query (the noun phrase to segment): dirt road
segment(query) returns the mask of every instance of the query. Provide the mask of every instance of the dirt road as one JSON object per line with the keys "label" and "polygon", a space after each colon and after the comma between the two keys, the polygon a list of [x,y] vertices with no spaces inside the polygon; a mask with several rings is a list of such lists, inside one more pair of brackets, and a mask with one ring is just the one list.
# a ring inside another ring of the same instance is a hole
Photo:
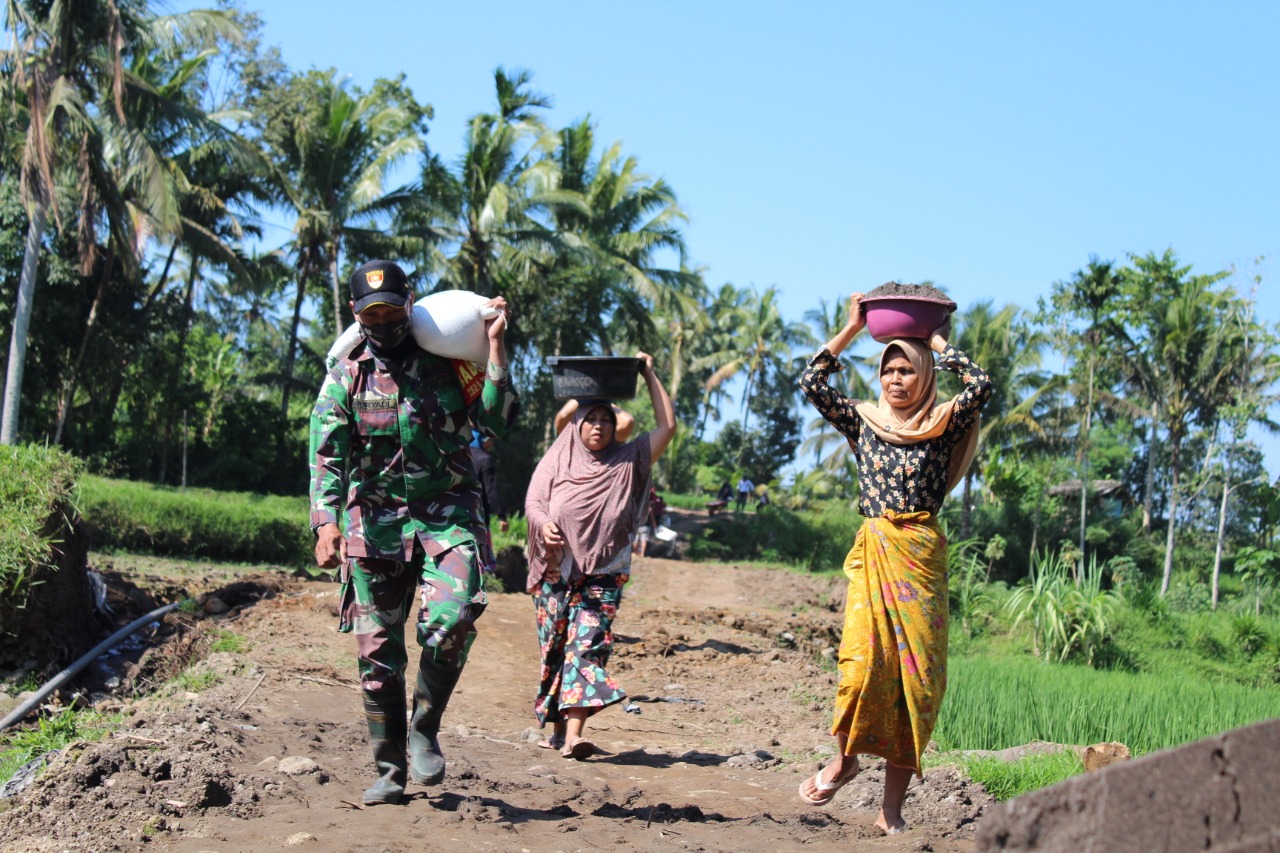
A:
{"label": "dirt road", "polygon": [[569,851],[609,849],[731,851],[791,850],[821,845],[868,850],[970,851],[976,819],[990,800],[982,789],[943,767],[912,784],[904,811],[912,829],[886,838],[874,826],[882,777],[876,760],[826,808],[807,807],[796,796],[797,785],[832,752],[826,732],[836,675],[822,655],[838,632],[842,585],[837,579],[641,558],[615,624],[617,647],[611,668],[640,710],[630,714],[615,706],[591,720],[590,731],[602,753],[584,763],[567,760],[530,742],[538,662],[531,602],[523,595],[493,595],[464,676],[450,707],[441,740],[449,763],[445,784],[428,789],[411,786],[412,799],[399,807],[355,807],[373,774],[353,671],[354,640],[335,631],[336,584],[290,582],[271,598],[212,619],[249,641],[247,651],[217,653],[198,666],[221,675],[215,687],[134,703],[126,727],[105,742],[70,749],[0,815],[0,851],[209,851],[418,851],[422,850]]}

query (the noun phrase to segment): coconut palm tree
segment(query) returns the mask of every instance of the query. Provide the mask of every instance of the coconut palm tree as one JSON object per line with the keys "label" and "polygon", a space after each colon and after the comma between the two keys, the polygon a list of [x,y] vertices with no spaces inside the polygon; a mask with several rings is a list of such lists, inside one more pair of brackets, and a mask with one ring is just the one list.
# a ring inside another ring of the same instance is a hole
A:
{"label": "coconut palm tree", "polygon": [[[1232,381],[1240,365],[1232,353],[1232,326],[1221,322],[1229,300],[1211,288],[1229,274],[1190,275],[1191,266],[1180,266],[1171,249],[1159,256],[1131,257],[1132,267],[1122,270],[1124,328],[1119,330],[1122,358],[1120,367],[1128,385],[1151,412],[1151,445],[1147,452],[1153,457],[1156,426],[1164,428],[1169,447],[1170,469],[1165,553],[1160,594],[1167,594],[1171,576],[1176,520],[1180,507],[1179,481],[1182,447],[1194,423],[1208,424],[1214,420],[1219,404],[1214,398]],[[1154,478],[1149,466],[1148,483]]]}
{"label": "coconut palm tree", "polygon": [[720,418],[722,404],[732,399],[723,381],[710,386],[709,380],[725,361],[725,354],[733,347],[736,331],[742,324],[742,315],[749,296],[748,291],[739,289],[731,283],[725,283],[704,301],[704,312],[707,318],[707,328],[699,338],[691,342],[690,363],[696,375],[701,378],[702,392],[702,413],[696,433],[700,440],[705,431],[707,419],[713,411]]}
{"label": "coconut palm tree", "polygon": [[[801,453],[814,453],[814,459],[825,470],[833,472],[843,469],[843,458],[849,454],[849,446],[846,438],[833,428],[827,420],[819,415],[809,421],[806,426],[809,436],[801,445]],[[820,299],[818,308],[807,311],[803,318],[816,330],[816,339],[820,341],[830,340],[844,327],[848,318],[848,304],[837,299],[830,303],[825,299]],[[844,370],[829,376],[829,383],[853,399],[874,399],[877,395],[859,370]],[[798,376],[804,365],[797,363],[795,372]],[[807,363],[807,353],[800,361]]]}
{"label": "coconut palm tree", "polygon": [[406,197],[402,191],[388,191],[384,183],[394,165],[424,150],[423,121],[430,110],[417,105],[398,82],[379,81],[370,93],[361,93],[331,70],[293,78],[287,98],[299,108],[266,134],[279,177],[279,195],[295,217],[293,233],[297,284],[283,379],[282,410],[288,412],[301,312],[308,282],[327,276],[331,294],[335,334],[345,327],[346,310],[339,270],[342,249],[384,243],[382,224],[389,220]]}
{"label": "coconut palm tree", "polygon": [[434,276],[440,288],[463,289],[491,296],[502,293],[519,312],[518,317],[539,318],[539,324],[516,322],[507,334],[513,362],[535,357],[529,344],[535,337],[552,338],[539,346],[556,353],[555,334],[579,326],[580,310],[567,319],[557,315],[558,308],[547,301],[556,294],[548,282],[549,272],[558,256],[586,251],[581,240],[561,238],[552,221],[553,211],[568,205],[587,213],[582,193],[559,188],[559,167],[554,155],[560,138],[543,124],[539,112],[550,105],[550,98],[532,90],[529,72],[498,69],[494,73],[496,109],[473,116],[468,123],[464,151],[454,171],[432,155],[424,159],[421,180],[405,189],[406,203],[395,221],[394,232],[418,261],[418,277]]}
{"label": "coconut palm tree", "polygon": [[746,298],[735,313],[739,324],[727,347],[712,356],[720,365],[707,381],[706,387],[709,392],[740,373],[745,374],[746,383],[742,399],[742,430],[746,435],[753,388],[763,382],[769,373],[787,369],[793,349],[799,346],[814,346],[813,333],[802,323],[783,320],[779,305],[779,291],[771,285],[761,294],[753,289],[746,293]]}
{"label": "coconut palm tree", "polygon": [[966,539],[971,528],[973,481],[991,457],[991,449],[1017,450],[1046,437],[1039,414],[1047,395],[1059,385],[1039,369],[1045,340],[1044,333],[1027,323],[1023,310],[1010,303],[997,311],[991,300],[980,300],[952,316],[952,342],[992,376],[995,384],[992,395],[982,410],[978,448],[973,463],[965,474],[962,501],[961,536]]}
{"label": "coconut palm tree", "polygon": [[454,249],[441,276],[445,286],[471,290],[485,295],[525,293],[536,286],[548,259],[547,249],[555,243],[555,232],[537,217],[556,204],[583,204],[579,194],[559,191],[559,170],[552,154],[559,138],[544,125],[537,112],[552,105],[548,97],[531,89],[531,74],[518,70],[509,75],[500,67],[494,72],[497,111],[475,115],[470,121],[455,191],[444,194],[452,205],[440,227],[450,236]]}
{"label": "coconut palm tree", "polygon": [[1095,401],[1095,371],[1104,336],[1103,323],[1104,316],[1120,294],[1120,282],[1112,261],[1102,261],[1096,256],[1090,256],[1087,267],[1075,272],[1069,281],[1055,283],[1052,299],[1053,306],[1062,316],[1084,316],[1089,325],[1076,337],[1086,366],[1086,384],[1085,405],[1081,414],[1082,425],[1077,444],[1077,456],[1081,473],[1079,550],[1081,570],[1085,560],[1087,517],[1087,498],[1089,486],[1089,445]]}
{"label": "coconut palm tree", "polygon": [[[217,260],[244,273],[235,247],[245,232],[226,206],[250,197],[265,198],[252,148],[243,140],[226,130],[223,123],[240,115],[237,111],[202,112],[193,84],[214,53],[207,49],[192,56],[169,56],[159,51],[136,55],[125,74],[123,106],[127,121],[123,124],[108,119],[99,130],[105,144],[102,162],[106,180],[94,184],[109,187],[108,203],[122,208],[128,222],[131,244],[120,245],[120,236],[112,230],[107,253],[76,356],[66,370],[61,383],[53,441],[60,444],[73,407],[80,375],[118,257],[125,277],[140,276],[142,247],[151,239],[172,239],[172,247],[160,285],[147,297],[148,306],[167,282],[167,269],[179,244],[185,244],[192,255]],[[219,171],[221,186],[217,186],[211,170]]]}
{"label": "coconut palm tree", "polygon": [[[679,226],[687,220],[668,184],[642,174],[634,157],[623,158],[617,142],[596,159],[594,130],[588,118],[559,132],[560,143],[555,152],[560,190],[567,203],[555,204],[548,209],[560,246],[546,275],[551,286],[540,295],[539,316],[554,303],[560,308],[555,313],[570,322],[582,315],[601,318],[601,322],[581,325],[579,330],[607,353],[620,343],[656,351],[664,348],[656,332],[655,320],[661,314],[678,337],[674,342],[679,348],[688,322],[699,323],[702,311],[697,299],[702,284],[700,276],[679,264],[675,270],[655,265],[659,253],[672,253],[681,261],[686,251]],[[678,393],[679,372],[673,376],[673,393]],[[569,192],[580,197],[581,203],[569,203]]]}
{"label": "coconut palm tree", "polygon": [[[81,270],[88,275],[96,266],[99,252],[95,231],[103,218],[119,247],[134,245],[132,227],[105,162],[104,128],[113,127],[126,142],[132,138],[124,107],[127,63],[131,55],[153,49],[173,50],[181,43],[203,45],[232,32],[231,16],[224,12],[198,10],[171,16],[153,16],[146,0],[69,0],[52,4],[20,0],[7,0],[6,23],[13,46],[0,53],[0,68],[10,102],[18,106],[25,118],[21,171],[22,195],[29,219],[0,423],[0,443],[9,444],[16,439],[23,372],[39,257],[49,214],[61,226],[64,216],[58,197],[65,193],[77,197]],[[136,253],[126,253],[117,260],[127,265],[136,263]]]}

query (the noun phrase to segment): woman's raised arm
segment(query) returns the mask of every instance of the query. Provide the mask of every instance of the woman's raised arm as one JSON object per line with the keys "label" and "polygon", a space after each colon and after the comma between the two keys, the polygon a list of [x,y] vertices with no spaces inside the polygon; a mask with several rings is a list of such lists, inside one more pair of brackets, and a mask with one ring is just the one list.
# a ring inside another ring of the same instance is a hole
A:
{"label": "woman's raised arm", "polygon": [[637,352],[636,357],[642,360],[642,371],[647,384],[655,416],[656,427],[648,433],[651,452],[651,461],[655,462],[665,451],[675,434],[676,426],[673,404],[654,368],[652,356],[642,352]]}

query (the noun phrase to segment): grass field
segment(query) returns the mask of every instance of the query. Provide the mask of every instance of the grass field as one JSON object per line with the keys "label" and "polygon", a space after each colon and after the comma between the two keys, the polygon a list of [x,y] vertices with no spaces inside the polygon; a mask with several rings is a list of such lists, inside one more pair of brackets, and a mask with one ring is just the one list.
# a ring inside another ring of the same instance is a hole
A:
{"label": "grass field", "polygon": [[300,567],[311,563],[314,540],[309,528],[308,504],[304,497],[286,497],[155,486],[151,484],[87,476],[80,483],[80,504],[95,548],[184,557]]}
{"label": "grass field", "polygon": [[1072,664],[1044,664],[1028,658],[988,658],[957,657],[950,660],[947,693],[934,737],[943,749],[1000,749],[1037,740],[1082,745],[1105,741],[1122,741],[1136,755],[1182,744],[1247,724],[1280,716],[1280,688],[1207,682],[1187,676],[1100,671]]}

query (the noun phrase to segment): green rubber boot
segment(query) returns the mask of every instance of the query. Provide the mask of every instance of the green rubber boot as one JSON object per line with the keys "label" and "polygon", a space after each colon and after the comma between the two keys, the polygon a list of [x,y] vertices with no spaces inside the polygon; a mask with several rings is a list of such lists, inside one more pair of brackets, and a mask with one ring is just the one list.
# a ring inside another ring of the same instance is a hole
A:
{"label": "green rubber boot", "polygon": [[414,699],[415,705],[408,736],[410,775],[414,782],[423,785],[439,785],[445,778],[445,760],[438,742],[438,734],[443,714],[461,674],[462,669],[441,666],[428,658],[428,654],[424,653],[420,662]]}
{"label": "green rubber boot", "polygon": [[398,686],[378,691],[362,691],[364,707],[376,767],[379,774],[378,780],[363,793],[363,801],[366,805],[387,804],[398,804],[403,797],[406,780],[407,763],[406,748],[406,713],[403,686]]}

